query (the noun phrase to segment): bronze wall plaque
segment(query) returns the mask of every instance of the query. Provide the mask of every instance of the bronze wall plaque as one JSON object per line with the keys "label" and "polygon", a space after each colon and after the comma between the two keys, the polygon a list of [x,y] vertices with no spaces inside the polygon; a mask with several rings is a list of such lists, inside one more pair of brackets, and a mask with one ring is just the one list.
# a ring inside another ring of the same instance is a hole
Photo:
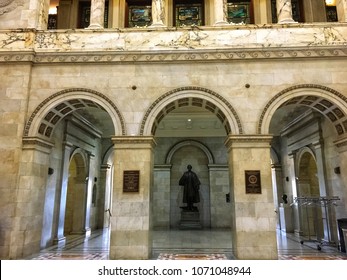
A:
{"label": "bronze wall plaque", "polygon": [[246,190],[246,194],[261,194],[261,184],[260,171],[258,170],[246,170],[245,173],[245,180]]}
{"label": "bronze wall plaque", "polygon": [[140,171],[138,170],[131,170],[127,171],[124,171],[123,174],[123,192],[139,192],[139,187]]}

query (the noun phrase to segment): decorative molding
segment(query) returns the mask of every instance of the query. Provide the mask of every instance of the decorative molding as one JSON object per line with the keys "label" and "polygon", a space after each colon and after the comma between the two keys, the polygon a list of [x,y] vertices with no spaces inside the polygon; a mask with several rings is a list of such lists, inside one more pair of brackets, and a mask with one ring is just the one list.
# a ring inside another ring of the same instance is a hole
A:
{"label": "decorative molding", "polygon": [[0,52],[0,63],[12,63],[16,62],[27,63],[33,63],[35,59],[35,53],[30,51],[26,51],[20,52],[18,51],[10,52],[6,51],[8,52]]}
{"label": "decorative molding", "polygon": [[0,0],[0,15],[10,12],[18,7],[23,5],[24,0]]}
{"label": "decorative molding", "polygon": [[347,57],[347,49],[340,46],[335,48],[323,48],[319,47],[315,48],[311,47],[308,49],[301,48],[299,49],[295,48],[281,49],[272,48],[265,49],[234,49],[234,48],[215,50],[174,50],[170,51],[160,50],[136,52],[135,51],[109,52],[95,52],[91,53],[87,52],[71,52],[63,54],[59,52],[53,53],[46,53],[40,52],[36,54],[33,62],[36,64],[55,63],[112,63],[117,64],[132,63],[130,64],[147,62],[154,63],[181,62],[207,62],[222,61],[245,60],[281,59],[323,58],[340,57]]}
{"label": "decorative molding", "polygon": [[271,148],[271,143],[273,136],[271,135],[229,135],[225,141],[224,143],[228,150],[235,148]]}
{"label": "decorative molding", "polygon": [[0,62],[31,62],[35,64],[60,64],[79,63],[83,64],[96,63],[118,64],[155,63],[180,62],[214,62],[221,61],[279,59],[326,58],[343,58],[347,57],[347,49],[340,46],[326,48],[316,47],[318,48],[310,47],[309,50],[305,49],[290,48],[284,49],[268,48],[267,50],[261,49],[234,49],[234,48],[215,50],[180,50],[166,51],[160,50],[136,52],[128,51],[113,51],[107,52],[103,51],[87,52],[71,52],[67,53],[55,52],[41,52],[21,51],[0,53]]}
{"label": "decorative molding", "polygon": [[154,137],[152,136],[115,136],[111,138],[111,139],[114,145],[114,149],[126,147],[127,148],[138,148],[135,146],[140,145],[148,145],[153,148],[155,147],[157,143],[156,142]]}
{"label": "decorative molding", "polygon": [[51,149],[54,145],[54,144],[46,140],[36,137],[23,137],[22,139],[23,149],[26,150],[31,150],[36,149],[34,150],[39,150],[46,153],[50,153]]}

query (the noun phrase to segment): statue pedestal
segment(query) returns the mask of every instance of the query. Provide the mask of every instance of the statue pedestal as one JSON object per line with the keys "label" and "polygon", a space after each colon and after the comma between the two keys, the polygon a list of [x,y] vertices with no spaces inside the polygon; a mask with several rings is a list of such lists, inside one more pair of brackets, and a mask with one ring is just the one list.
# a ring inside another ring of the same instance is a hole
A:
{"label": "statue pedestal", "polygon": [[182,209],[181,212],[181,219],[179,224],[179,228],[182,230],[197,229],[201,229],[202,227],[201,223],[200,222],[200,216],[199,211],[191,211],[184,209]]}

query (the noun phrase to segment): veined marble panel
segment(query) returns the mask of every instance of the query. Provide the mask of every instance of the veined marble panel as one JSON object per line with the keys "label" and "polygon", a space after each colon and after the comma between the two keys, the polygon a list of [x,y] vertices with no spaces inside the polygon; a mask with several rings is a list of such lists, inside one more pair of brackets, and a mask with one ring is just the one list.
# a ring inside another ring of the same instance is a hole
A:
{"label": "veined marble panel", "polygon": [[0,32],[0,62],[15,61],[32,61],[36,63],[67,63],[122,62],[155,62],[178,61],[211,61],[220,60],[286,58],[315,57],[335,57],[347,55],[347,25],[341,23],[328,26],[316,24],[309,25],[297,24],[289,26],[278,25],[250,26],[218,28],[204,27],[198,28],[155,30],[141,29],[117,30],[107,29],[102,31],[90,30],[69,30],[47,31],[21,30],[5,31]]}
{"label": "veined marble panel", "polygon": [[33,49],[36,51],[54,52],[79,51],[135,51],[166,50],[216,49],[245,48],[298,47],[319,46],[347,46],[347,29],[345,24],[336,24],[328,26],[316,24],[314,25],[299,25],[284,28],[283,25],[265,25],[261,27],[253,26],[232,27],[222,28],[201,27],[197,28],[156,30],[141,29],[137,30],[132,29],[120,30],[107,29],[102,31],[88,30],[70,30],[44,31],[20,30],[4,31],[0,32],[0,51],[13,51]]}
{"label": "veined marble panel", "polygon": [[343,26],[336,26],[326,27],[320,26],[288,28],[281,28],[272,26],[267,28],[255,28],[219,29],[215,30],[207,29],[185,29],[167,32],[168,31],[153,31],[149,32],[146,30],[134,32],[107,31],[99,32],[82,31],[56,32],[43,32],[36,35],[34,47],[36,51],[70,51],[79,50],[124,51],[175,50],[206,49],[242,48],[295,47],[347,45],[347,29]]}

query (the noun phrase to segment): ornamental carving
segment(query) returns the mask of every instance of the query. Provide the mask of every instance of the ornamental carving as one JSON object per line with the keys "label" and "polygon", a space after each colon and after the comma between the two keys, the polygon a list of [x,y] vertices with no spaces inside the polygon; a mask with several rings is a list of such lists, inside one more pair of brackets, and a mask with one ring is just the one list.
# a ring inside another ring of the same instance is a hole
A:
{"label": "ornamental carving", "polygon": [[0,0],[0,15],[7,13],[17,8],[17,6],[19,6],[23,5],[23,0]]}

